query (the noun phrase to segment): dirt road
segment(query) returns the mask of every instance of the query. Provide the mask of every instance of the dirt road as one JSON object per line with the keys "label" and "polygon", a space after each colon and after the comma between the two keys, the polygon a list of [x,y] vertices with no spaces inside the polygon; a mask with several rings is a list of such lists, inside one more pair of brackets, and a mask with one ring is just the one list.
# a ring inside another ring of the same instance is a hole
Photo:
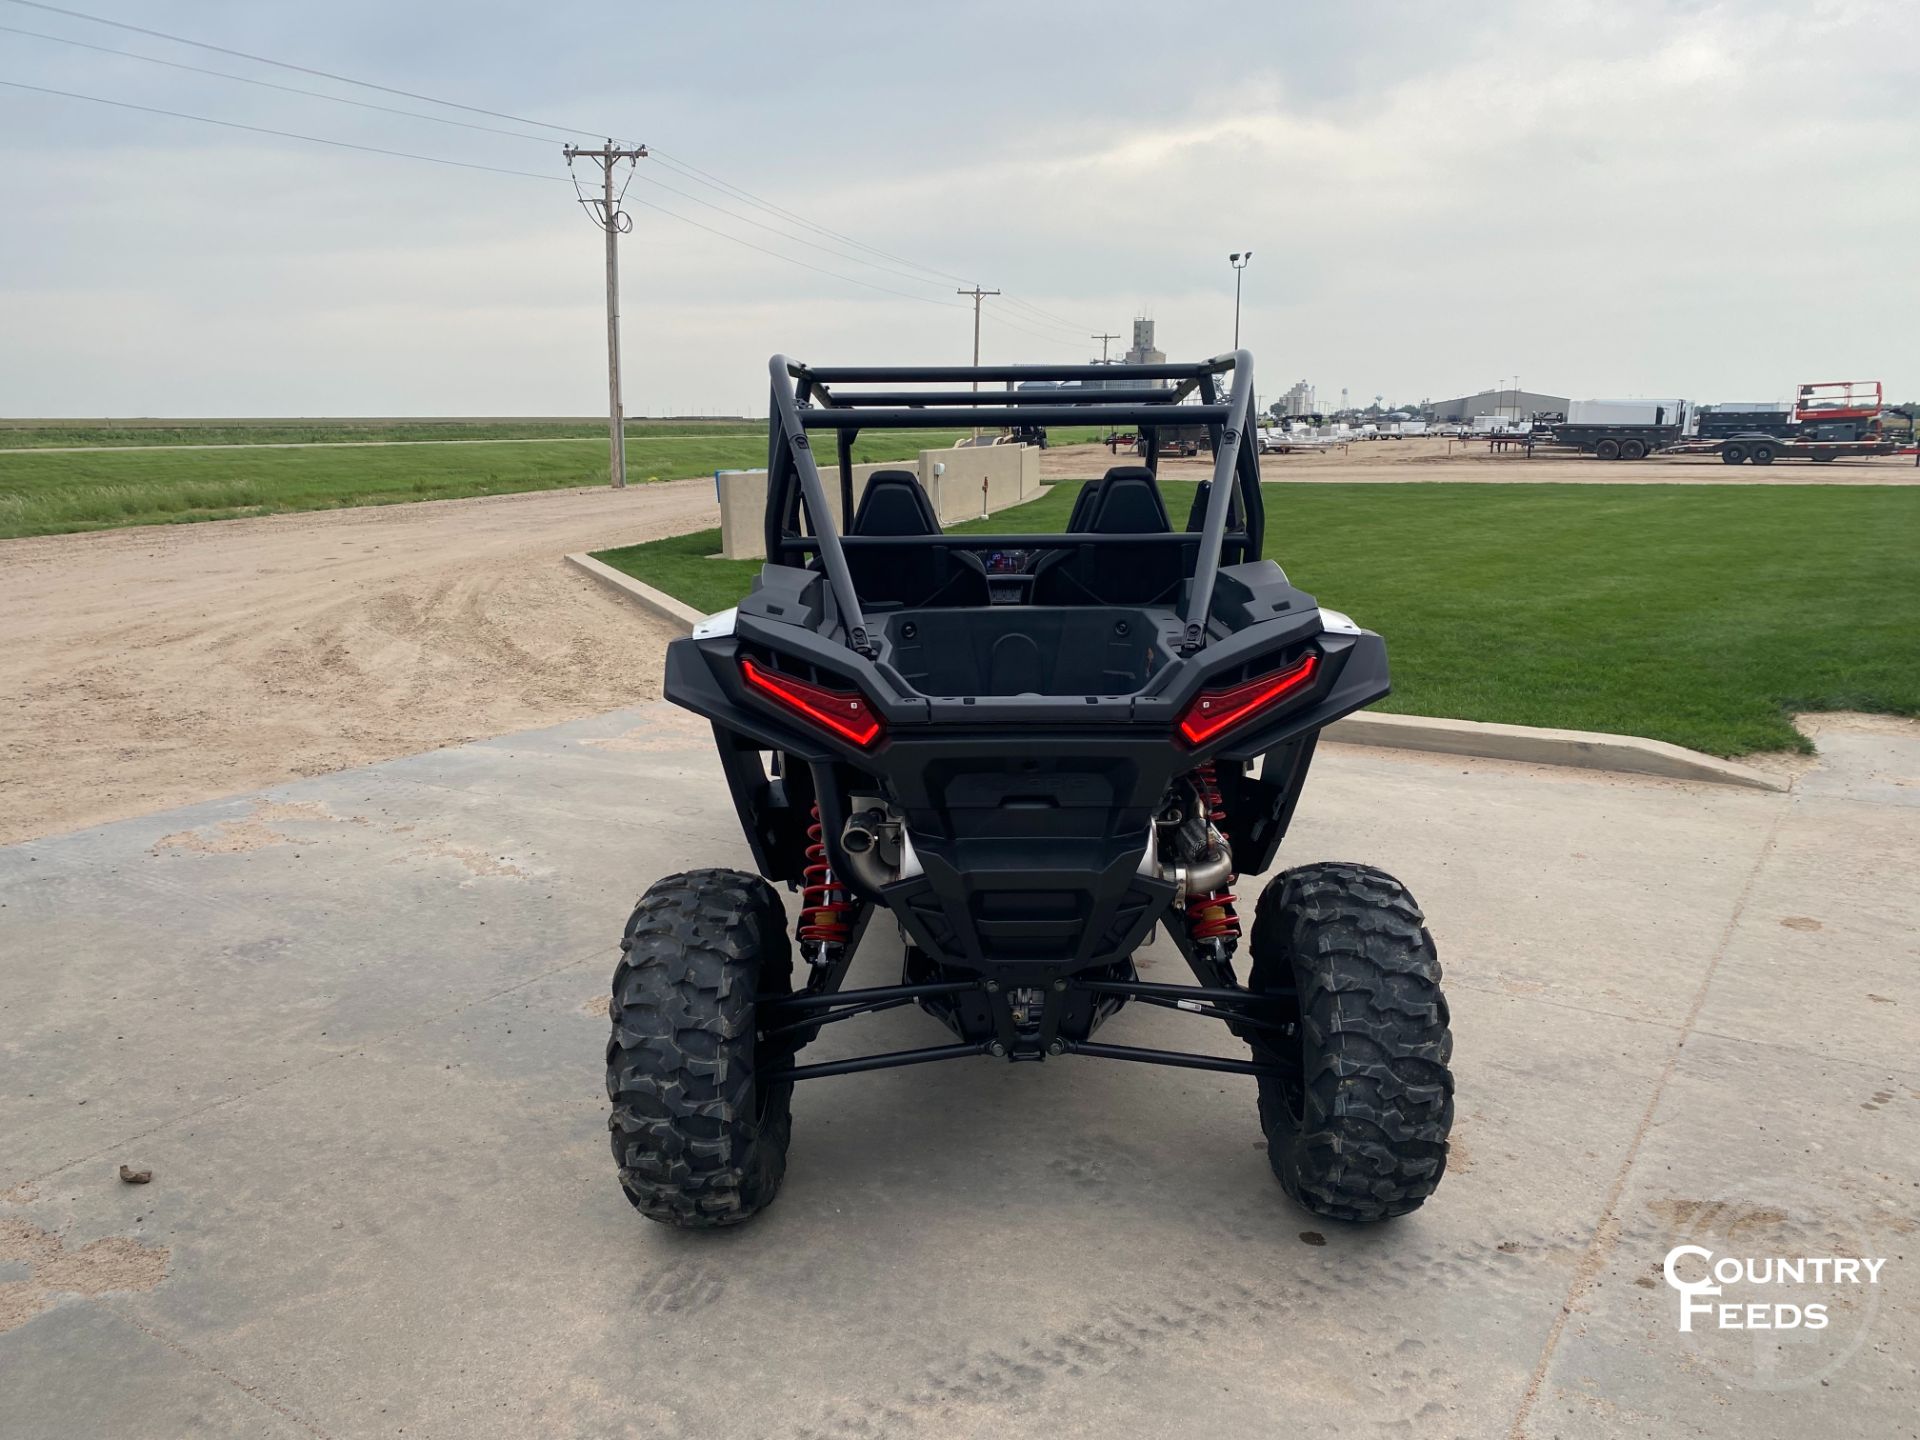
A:
{"label": "dirt road", "polygon": [[606,710],[657,697],[665,631],[561,563],[563,552],[624,544],[718,524],[712,481],[702,479],[631,487],[502,496],[0,542],[0,615],[6,616],[0,678],[0,843],[77,828],[272,783]]}

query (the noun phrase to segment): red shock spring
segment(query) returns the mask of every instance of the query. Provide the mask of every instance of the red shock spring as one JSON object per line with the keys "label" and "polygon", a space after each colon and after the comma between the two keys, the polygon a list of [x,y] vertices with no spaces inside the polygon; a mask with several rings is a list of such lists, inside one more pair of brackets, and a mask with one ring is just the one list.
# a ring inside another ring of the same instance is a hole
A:
{"label": "red shock spring", "polygon": [[[1241,925],[1235,908],[1236,896],[1224,888],[1215,892],[1189,896],[1186,905],[1189,933],[1196,940],[1223,940],[1233,943],[1241,937]],[[1206,809],[1210,823],[1217,826],[1226,820],[1224,804],[1213,762],[1208,762],[1196,768],[1193,778],[1200,802]]]}
{"label": "red shock spring", "polygon": [[1224,889],[1210,894],[1189,896],[1186,908],[1189,933],[1195,940],[1222,939],[1236,942],[1241,936],[1241,926],[1235,907],[1236,895]]}
{"label": "red shock spring", "polygon": [[851,937],[852,915],[856,907],[849,894],[836,880],[827,857],[818,803],[812,807],[807,836],[802,891],[802,909],[798,926],[798,938],[803,942],[813,941],[844,945]]}
{"label": "red shock spring", "polygon": [[1202,804],[1207,808],[1209,821],[1216,825],[1222,824],[1225,819],[1224,801],[1218,783],[1214,762],[1205,762],[1192,773]]}

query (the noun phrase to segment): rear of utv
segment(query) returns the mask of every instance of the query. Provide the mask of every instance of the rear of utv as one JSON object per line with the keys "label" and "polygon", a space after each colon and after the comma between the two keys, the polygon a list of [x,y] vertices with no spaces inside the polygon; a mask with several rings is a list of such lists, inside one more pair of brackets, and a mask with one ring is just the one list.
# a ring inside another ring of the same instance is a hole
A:
{"label": "rear of utv", "polygon": [[[1453,1112],[1449,1022],[1434,945],[1415,900],[1395,878],[1360,863],[1316,862],[1281,871],[1265,885],[1245,934],[1235,877],[1269,872],[1296,808],[1323,727],[1389,692],[1383,641],[1294,587],[1263,551],[1264,513],[1249,413],[1252,362],[1244,351],[1196,364],[816,369],[774,357],[764,569],[747,598],[668,647],[666,696],[710,721],[756,873],[716,868],[673,875],[651,886],[629,919],[613,984],[608,1070],[613,1149],[625,1193],[646,1216],[684,1228],[737,1224],[773,1201],[786,1165],[797,1082],[976,1056],[1027,1063],[1082,1056],[1253,1076],[1272,1168],[1288,1195],[1316,1215],[1364,1223],[1412,1212],[1442,1179]],[[862,429],[1070,426],[1138,429],[1146,454],[1081,486],[1063,530],[1044,534],[946,534],[913,472],[879,471],[856,498],[851,446]],[[829,1024],[914,1005],[945,1027],[943,1043],[802,1063],[802,1052]],[[1222,1023],[1241,1044],[1186,1052],[1096,1038],[1129,1005],[1165,1007]],[[1214,465],[1178,528],[1157,483],[1158,435],[1204,426]],[[897,982],[845,988],[854,953],[882,911],[904,941]],[[1194,984],[1143,980],[1133,957],[1161,928],[1185,960]],[[829,432],[837,441],[837,496],[823,482],[813,442]],[[1028,380],[1102,382],[1101,388],[1015,388]],[[800,892],[792,934],[776,883]]]}

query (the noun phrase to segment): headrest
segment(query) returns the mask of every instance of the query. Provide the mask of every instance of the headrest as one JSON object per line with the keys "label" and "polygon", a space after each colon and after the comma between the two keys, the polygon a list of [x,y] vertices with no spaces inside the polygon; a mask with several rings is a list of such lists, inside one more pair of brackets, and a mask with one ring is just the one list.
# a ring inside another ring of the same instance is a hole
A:
{"label": "headrest", "polygon": [[1084,482],[1075,500],[1066,527],[1066,533],[1082,533],[1090,529],[1092,514],[1099,489],[1103,482],[1090,480]]}
{"label": "headrest", "polygon": [[1092,526],[1095,532],[1105,534],[1129,534],[1162,533],[1171,530],[1170,521],[1151,472],[1144,467],[1114,467],[1104,479]]}
{"label": "headrest", "polygon": [[849,534],[868,536],[911,536],[940,534],[941,527],[931,505],[914,472],[903,470],[880,470],[871,475],[857,508]]}

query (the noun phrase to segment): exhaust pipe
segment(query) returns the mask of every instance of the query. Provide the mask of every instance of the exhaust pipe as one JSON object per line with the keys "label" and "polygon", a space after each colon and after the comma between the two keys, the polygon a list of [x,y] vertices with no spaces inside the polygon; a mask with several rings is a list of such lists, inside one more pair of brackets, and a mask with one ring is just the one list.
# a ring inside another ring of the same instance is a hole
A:
{"label": "exhaust pipe", "polygon": [[1233,862],[1230,848],[1224,836],[1216,827],[1209,823],[1207,827],[1207,843],[1200,855],[1188,864],[1162,864],[1158,866],[1159,877],[1175,885],[1175,903],[1184,903],[1189,896],[1211,894],[1222,889],[1228,884],[1233,872]]}
{"label": "exhaust pipe", "polygon": [[873,807],[852,811],[843,829],[841,843],[850,876],[869,892],[876,892],[886,885],[921,872],[910,839],[901,821],[882,808]]}

